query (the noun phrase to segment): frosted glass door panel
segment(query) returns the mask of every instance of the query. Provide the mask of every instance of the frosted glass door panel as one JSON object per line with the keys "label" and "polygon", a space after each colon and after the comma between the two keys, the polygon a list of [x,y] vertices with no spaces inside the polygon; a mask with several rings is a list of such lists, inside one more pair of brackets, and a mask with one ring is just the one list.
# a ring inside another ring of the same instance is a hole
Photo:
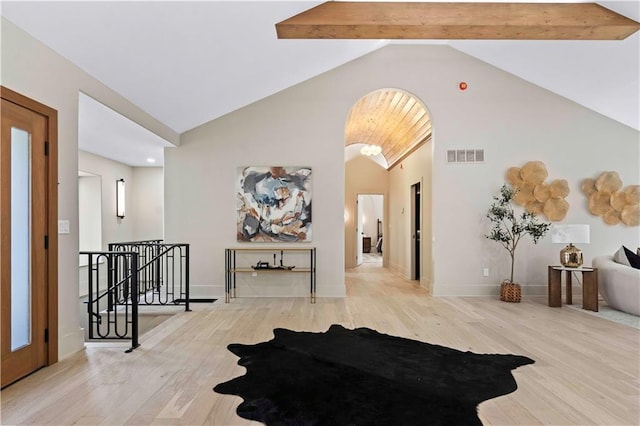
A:
{"label": "frosted glass door panel", "polygon": [[31,263],[30,259],[31,247],[31,151],[30,134],[21,129],[11,128],[11,135],[11,350],[15,351],[31,343]]}

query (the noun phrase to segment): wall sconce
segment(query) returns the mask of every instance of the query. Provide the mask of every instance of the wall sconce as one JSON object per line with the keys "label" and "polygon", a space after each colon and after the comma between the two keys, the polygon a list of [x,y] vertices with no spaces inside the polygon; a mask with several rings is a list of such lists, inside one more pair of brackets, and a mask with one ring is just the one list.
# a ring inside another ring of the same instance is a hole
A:
{"label": "wall sconce", "polygon": [[125,218],[125,183],[124,179],[120,179],[116,181],[116,214],[118,218]]}

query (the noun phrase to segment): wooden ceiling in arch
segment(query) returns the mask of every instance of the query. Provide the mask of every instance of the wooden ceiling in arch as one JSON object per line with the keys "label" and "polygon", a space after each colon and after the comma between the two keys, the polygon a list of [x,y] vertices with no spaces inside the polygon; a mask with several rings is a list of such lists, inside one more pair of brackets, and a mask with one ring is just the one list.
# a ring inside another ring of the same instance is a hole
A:
{"label": "wooden ceiling in arch", "polygon": [[431,138],[431,120],[425,108],[419,100],[407,93],[396,89],[383,89],[371,93],[360,99],[352,108],[346,123],[345,140],[345,146],[361,143],[380,146],[390,169],[400,161]]}

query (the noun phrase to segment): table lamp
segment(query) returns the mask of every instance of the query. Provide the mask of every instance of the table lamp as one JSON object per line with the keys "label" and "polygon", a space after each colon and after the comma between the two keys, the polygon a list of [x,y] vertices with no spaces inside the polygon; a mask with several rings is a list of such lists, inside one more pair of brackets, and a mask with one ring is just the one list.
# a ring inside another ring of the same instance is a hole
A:
{"label": "table lamp", "polygon": [[569,244],[560,251],[560,259],[562,266],[570,268],[580,268],[583,264],[583,255],[581,250],[574,246],[574,243],[586,244],[590,243],[590,225],[580,224],[570,225],[553,225],[551,229],[552,243],[562,243]]}

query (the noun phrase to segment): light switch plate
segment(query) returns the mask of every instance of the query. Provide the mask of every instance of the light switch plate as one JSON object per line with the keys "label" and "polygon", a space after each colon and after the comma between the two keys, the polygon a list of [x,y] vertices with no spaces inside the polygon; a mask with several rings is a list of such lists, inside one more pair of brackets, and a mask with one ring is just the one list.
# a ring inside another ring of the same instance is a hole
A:
{"label": "light switch plate", "polygon": [[69,234],[70,232],[70,221],[68,220],[58,220],[58,234]]}

